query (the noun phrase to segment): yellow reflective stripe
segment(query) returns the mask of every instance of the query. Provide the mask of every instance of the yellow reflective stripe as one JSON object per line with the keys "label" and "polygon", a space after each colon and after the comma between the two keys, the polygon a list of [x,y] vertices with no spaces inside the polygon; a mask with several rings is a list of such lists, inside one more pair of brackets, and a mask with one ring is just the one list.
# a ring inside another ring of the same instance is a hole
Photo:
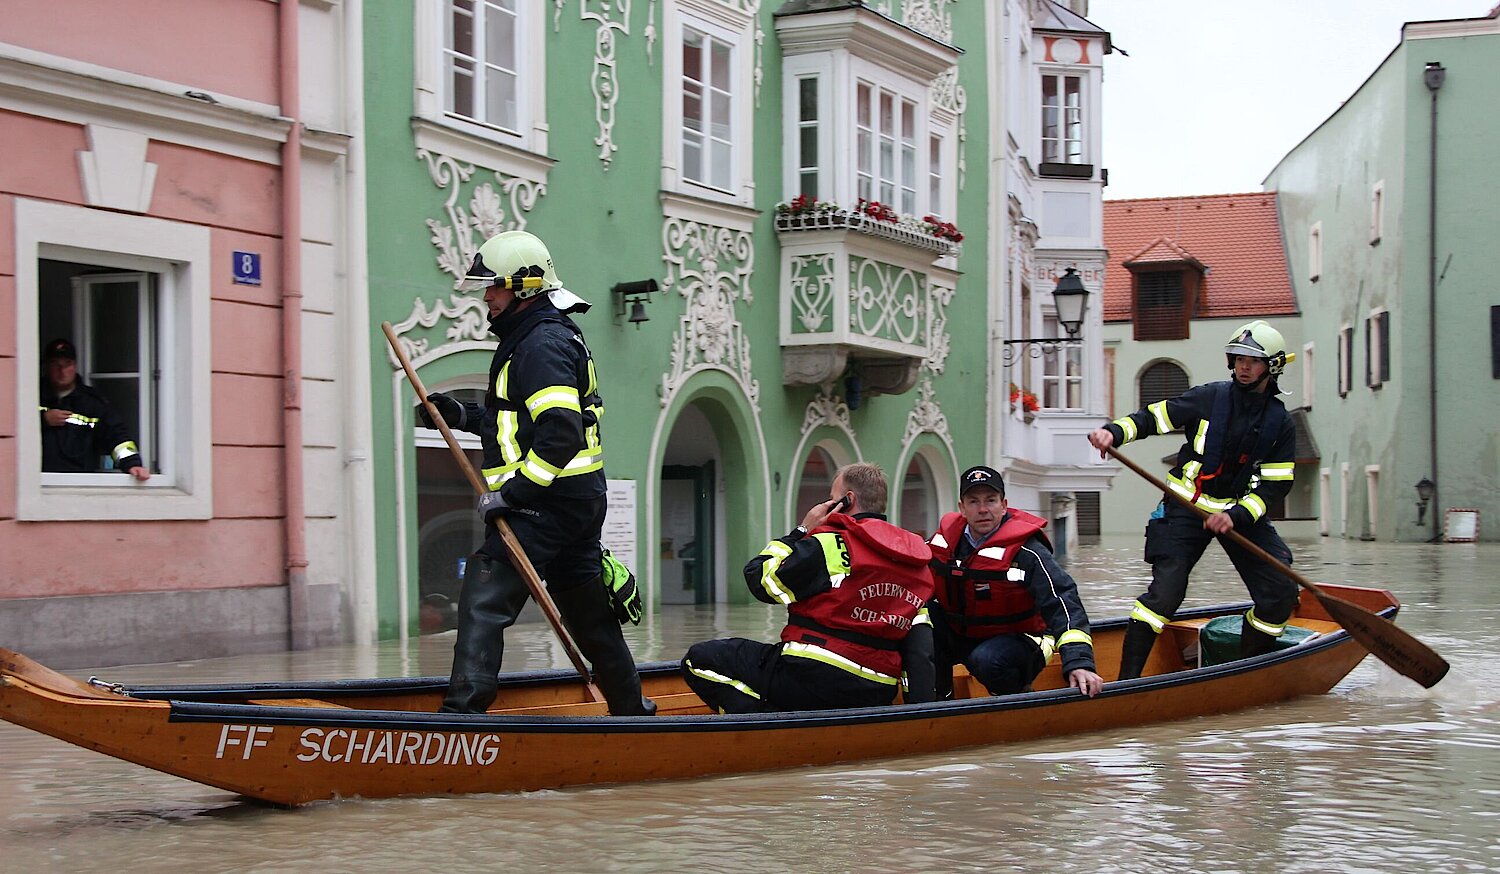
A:
{"label": "yellow reflective stripe", "polygon": [[846,671],[867,680],[887,685],[899,685],[899,678],[881,673],[863,666],[845,657],[819,646],[798,642],[786,642],[783,646],[783,655],[815,660]]}
{"label": "yellow reflective stripe", "polygon": [[541,459],[533,450],[528,452],[520,468],[521,474],[538,485],[544,487],[550,486],[554,479],[561,473],[561,469],[554,466]]}
{"label": "yellow reflective stripe", "polygon": [[761,567],[761,586],[770,596],[783,605],[792,603],[795,599],[776,574],[781,564],[792,552],[791,547],[780,541],[771,541],[760,553],[768,557]]}
{"label": "yellow reflective stripe", "polygon": [[568,386],[550,386],[535,393],[526,401],[525,405],[533,420],[543,412],[550,409],[559,408],[570,410],[576,412],[581,412],[578,390],[574,387]]}
{"label": "yellow reflective stripe", "polygon": [[1267,506],[1262,498],[1255,494],[1249,494],[1239,501],[1239,504],[1247,509],[1251,515],[1252,521],[1257,521],[1267,512]]}
{"label": "yellow reflective stripe", "polygon": [[1167,400],[1161,400],[1147,406],[1147,410],[1152,414],[1155,419],[1158,433],[1164,434],[1175,430],[1167,410]]}
{"label": "yellow reflective stripe", "polygon": [[586,393],[591,394],[595,392],[598,384],[597,381],[595,362],[590,356],[587,361],[587,380]]}
{"label": "yellow reflective stripe", "polygon": [[1193,494],[1195,490],[1191,484],[1178,477],[1168,474],[1167,482],[1172,491],[1187,499],[1192,500],[1195,505],[1209,511],[1216,512],[1225,510],[1236,505],[1237,501],[1226,499],[1221,499],[1201,494],[1193,501]]}
{"label": "yellow reflective stripe", "polygon": [[1134,420],[1130,417],[1126,416],[1111,423],[1120,427],[1122,431],[1123,443],[1128,443],[1132,441],[1136,438],[1138,431]]}
{"label": "yellow reflective stripe", "polygon": [[919,610],[917,614],[912,620],[912,624],[913,628],[919,625],[932,625],[932,621],[928,609],[924,606]]}
{"label": "yellow reflective stripe", "polygon": [[136,445],[133,441],[124,441],[115,447],[112,452],[112,456],[115,461],[119,461],[129,456],[138,454],[138,449]]}
{"label": "yellow reflective stripe", "polygon": [[726,685],[746,695],[759,700],[761,696],[747,685],[740,681],[714,671],[697,667],[692,664],[690,660],[684,660],[684,664],[690,673],[705,680]]}
{"label": "yellow reflective stripe", "polygon": [[813,536],[822,549],[826,569],[833,587],[837,588],[850,572],[850,567],[847,549],[839,535],[832,532],[824,532]]}
{"label": "yellow reflective stripe", "polygon": [[[498,409],[496,416],[497,433],[496,437],[503,461],[507,462],[508,466],[518,465],[522,457],[522,450],[518,440],[519,416],[516,412],[504,409]],[[510,362],[506,361],[497,377],[495,388],[496,397],[509,402],[508,391],[508,382]]]}
{"label": "yellow reflective stripe", "polygon": [[1193,441],[1193,451],[1200,456],[1204,454],[1206,445],[1206,437],[1210,424],[1209,419],[1202,419],[1200,423]]}
{"label": "yellow reflective stripe", "polygon": [[1139,620],[1150,626],[1156,633],[1160,634],[1169,618],[1155,612],[1144,606],[1138,599],[1135,601],[1130,614],[1130,618]]}
{"label": "yellow reflective stripe", "polygon": [[1278,638],[1284,631],[1286,627],[1285,621],[1279,625],[1268,623],[1255,616],[1253,607],[1244,614],[1244,621],[1254,628],[1264,633]]}
{"label": "yellow reflective stripe", "polygon": [[490,490],[498,489],[501,484],[514,476],[519,464],[518,462],[497,467],[483,469],[482,473]]}
{"label": "yellow reflective stripe", "polygon": [[1181,478],[1183,482],[1190,483],[1195,482],[1197,477],[1201,470],[1202,466],[1201,461],[1195,460],[1190,460],[1183,465]]}
{"label": "yellow reflective stripe", "polygon": [[1050,660],[1056,649],[1056,640],[1050,635],[1032,635],[1028,634],[1027,637],[1037,644],[1041,651],[1044,663]]}
{"label": "yellow reflective stripe", "polygon": [[1090,634],[1078,629],[1069,629],[1063,633],[1059,639],[1059,646],[1077,643],[1087,644],[1092,647],[1092,639]]}
{"label": "yellow reflective stripe", "polygon": [[1262,478],[1268,481],[1291,481],[1294,477],[1294,463],[1290,462],[1283,463],[1261,463],[1259,473]]}

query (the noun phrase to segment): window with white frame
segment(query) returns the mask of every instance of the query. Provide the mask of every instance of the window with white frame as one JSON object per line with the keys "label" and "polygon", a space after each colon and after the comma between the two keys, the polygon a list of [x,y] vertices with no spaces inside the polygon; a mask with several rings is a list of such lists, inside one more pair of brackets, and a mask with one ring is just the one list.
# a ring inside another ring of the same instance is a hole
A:
{"label": "window with white frame", "polygon": [[663,119],[663,188],[668,191],[726,203],[748,206],[752,203],[754,186],[749,169],[752,163],[750,130],[754,97],[755,65],[753,19],[749,13],[715,0],[670,0],[664,8]]}
{"label": "window with white frame", "polygon": [[1378,182],[1373,186],[1371,196],[1371,207],[1369,237],[1369,243],[1373,246],[1379,243],[1383,233],[1384,209],[1384,180]]}
{"label": "window with white frame", "polygon": [[212,518],[210,417],[192,413],[209,408],[209,306],[210,232],[199,226],[65,205],[16,200],[16,304],[19,360],[40,361],[43,345],[61,336],[76,348],[76,377],[105,397],[124,423],[153,477],[142,483],[111,469],[114,459],[106,449],[84,459],[82,471],[42,470],[46,456],[39,413],[42,387],[35,370],[18,373],[17,510],[20,519],[147,519]]}
{"label": "window with white frame", "polygon": [[1347,396],[1352,386],[1352,344],[1353,330],[1351,326],[1345,325],[1340,330],[1338,337],[1337,357],[1338,383],[1338,393],[1340,397]]}
{"label": "window with white frame", "polygon": [[1323,258],[1323,241],[1321,221],[1312,225],[1309,230],[1308,243],[1308,268],[1310,281],[1316,282],[1321,277]]}
{"label": "window with white frame", "polygon": [[548,125],[546,115],[545,10],[533,0],[415,0],[415,46],[414,129],[417,147],[533,181],[544,182],[552,161],[545,157],[548,147]]}
{"label": "window with white frame", "polygon": [[1041,122],[1042,140],[1042,163],[1088,164],[1084,154],[1084,78],[1080,75],[1044,72],[1042,76]]}
{"label": "window with white frame", "polygon": [[[1042,356],[1042,388],[1041,407],[1051,410],[1081,410],[1083,406],[1083,351],[1081,342],[1060,342],[1048,347]],[[1044,315],[1043,324],[1044,336],[1055,337],[1061,335],[1061,328],[1055,315]]]}
{"label": "window with white frame", "polygon": [[728,42],[690,26],[684,26],[682,38],[682,127],[681,136],[683,176],[685,180],[728,192],[731,188],[734,133],[732,109],[735,96],[731,77],[733,46]]}
{"label": "window with white frame", "polygon": [[1374,310],[1366,321],[1366,384],[1373,388],[1379,388],[1390,379],[1390,331],[1389,314],[1383,310]]}
{"label": "window with white frame", "polygon": [[1302,355],[1297,362],[1302,372],[1303,407],[1309,409],[1313,406],[1315,382],[1314,359],[1314,343],[1308,343],[1303,346]]}
{"label": "window with white frame", "polygon": [[856,197],[885,204],[904,216],[916,213],[917,168],[917,101],[895,91],[866,80],[858,80],[855,89],[855,139]]}
{"label": "window with white frame", "polygon": [[[840,20],[835,31],[824,15],[816,13],[777,18],[775,23],[782,50],[783,94],[783,187],[786,199],[816,191],[816,198],[850,209],[860,200],[877,201],[899,214],[919,220],[928,214],[953,221],[957,194],[958,111],[933,92],[934,79],[954,68],[958,50],[911,32],[872,11],[857,10],[851,23]],[[892,41],[900,41],[902,52],[891,52]]]}
{"label": "window with white frame", "polygon": [[794,78],[797,101],[796,131],[797,141],[795,152],[797,167],[797,193],[816,199],[820,197],[820,181],[823,165],[821,128],[824,110],[820,101],[822,81],[818,75],[808,75]]}

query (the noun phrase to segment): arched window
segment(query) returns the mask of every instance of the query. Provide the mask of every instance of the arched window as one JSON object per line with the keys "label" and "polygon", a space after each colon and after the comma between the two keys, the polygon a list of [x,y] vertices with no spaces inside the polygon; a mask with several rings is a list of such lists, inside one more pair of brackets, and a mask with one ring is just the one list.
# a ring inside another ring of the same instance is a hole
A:
{"label": "arched window", "polygon": [[802,469],[798,487],[797,500],[793,511],[797,519],[815,504],[829,500],[833,477],[839,468],[831,456],[825,449],[814,445],[810,450]]}
{"label": "arched window", "polygon": [[929,463],[920,455],[914,455],[906,470],[901,485],[900,526],[927,538],[936,530],[940,514],[937,498],[936,480]]}
{"label": "arched window", "polygon": [[1161,400],[1175,398],[1187,390],[1190,386],[1187,374],[1179,365],[1169,361],[1159,361],[1144,370],[1139,379],[1139,409]]}

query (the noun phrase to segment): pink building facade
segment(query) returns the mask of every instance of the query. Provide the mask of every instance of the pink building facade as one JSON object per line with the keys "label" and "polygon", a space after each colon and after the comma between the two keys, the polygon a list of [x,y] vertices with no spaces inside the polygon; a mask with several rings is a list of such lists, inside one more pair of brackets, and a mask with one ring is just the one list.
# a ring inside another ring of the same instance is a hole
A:
{"label": "pink building facade", "polygon": [[[192,658],[373,637],[373,596],[358,584],[370,574],[368,384],[369,322],[363,289],[362,163],[359,148],[358,2],[239,0],[92,0],[65,4],[9,3],[0,35],[0,415],[0,644],[64,666]],[[42,347],[58,336],[76,346],[78,377],[108,398],[131,432],[152,474],[144,483],[110,469],[107,453],[87,472],[43,470]]]}

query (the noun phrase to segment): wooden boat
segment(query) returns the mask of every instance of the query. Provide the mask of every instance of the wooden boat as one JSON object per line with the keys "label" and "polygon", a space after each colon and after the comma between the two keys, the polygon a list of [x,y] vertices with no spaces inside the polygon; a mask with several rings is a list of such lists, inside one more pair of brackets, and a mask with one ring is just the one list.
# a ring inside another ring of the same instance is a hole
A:
{"label": "wooden boat", "polygon": [[[552,671],[505,675],[494,711],[476,715],[437,714],[445,678],[347,680],[326,682],[128,688],[95,680],[83,683],[0,648],[0,718],[120,759],[274,804],[296,805],[323,799],[522,791],[576,785],[682,778],[911,755],[1216,714],[1330,690],[1364,658],[1366,653],[1305,591],[1294,624],[1316,633],[1308,640],[1260,657],[1203,668],[1194,663],[1199,631],[1214,616],[1241,613],[1246,603],[1188,610],[1168,626],[1140,679],[1108,682],[1093,700],[1065,686],[1055,658],[1028,693],[990,697],[959,668],[952,701],[835,711],[730,716],[711,714],[667,662],[642,667],[644,689],[660,706],[658,717],[609,717],[601,704],[587,703],[576,673]],[[1124,619],[1098,622],[1093,634],[1101,672],[1112,672],[1118,662]],[[1387,591],[1331,585],[1326,590],[1390,619],[1400,608]]]}

